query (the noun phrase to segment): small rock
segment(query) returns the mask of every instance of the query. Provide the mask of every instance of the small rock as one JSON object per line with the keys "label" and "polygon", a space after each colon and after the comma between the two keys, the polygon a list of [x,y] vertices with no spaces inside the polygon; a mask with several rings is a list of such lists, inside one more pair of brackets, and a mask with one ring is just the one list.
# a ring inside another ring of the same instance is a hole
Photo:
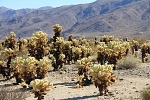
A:
{"label": "small rock", "polygon": [[135,92],[140,92],[136,90]]}
{"label": "small rock", "polygon": [[150,84],[145,84],[148,85]]}
{"label": "small rock", "polygon": [[97,92],[94,92],[95,95]]}
{"label": "small rock", "polygon": [[136,89],[136,87],[133,87],[133,89]]}
{"label": "small rock", "polygon": [[60,74],[65,74],[67,72],[64,71],[60,71]]}
{"label": "small rock", "polygon": [[118,80],[123,81],[125,79],[120,79]]}

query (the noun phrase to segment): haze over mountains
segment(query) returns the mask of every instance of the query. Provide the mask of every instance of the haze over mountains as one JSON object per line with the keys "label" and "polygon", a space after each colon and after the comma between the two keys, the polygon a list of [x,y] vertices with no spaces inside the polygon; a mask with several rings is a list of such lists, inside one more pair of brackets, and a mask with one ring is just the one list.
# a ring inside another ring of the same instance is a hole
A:
{"label": "haze over mountains", "polygon": [[0,39],[4,39],[6,35],[7,37],[11,31],[15,32],[17,35],[17,37],[23,37],[21,38],[33,36],[31,35],[34,33],[40,30],[45,32],[49,34],[49,37],[54,35],[53,28],[52,28],[54,24],[60,24],[63,28],[62,36],[66,36],[65,37],[69,34],[73,34],[76,36],[83,36],[83,35],[88,37],[101,36],[105,34],[109,35],[113,35],[119,37],[126,37],[126,36],[130,37],[139,36],[143,37],[150,38],[150,0],[98,0],[96,1],[91,3],[85,4],[73,5],[63,6],[55,8],[49,7],[44,7],[37,9],[21,9],[17,10],[9,9],[4,7],[0,7]]}

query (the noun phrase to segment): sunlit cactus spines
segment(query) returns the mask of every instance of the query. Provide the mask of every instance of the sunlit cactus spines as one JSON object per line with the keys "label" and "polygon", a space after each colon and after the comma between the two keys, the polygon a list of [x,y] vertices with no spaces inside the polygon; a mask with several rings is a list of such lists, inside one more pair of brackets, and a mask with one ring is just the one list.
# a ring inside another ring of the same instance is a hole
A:
{"label": "sunlit cactus spines", "polygon": [[15,48],[16,40],[14,39],[16,36],[17,35],[13,32],[10,32],[10,36],[5,38],[5,42],[4,40],[3,45],[4,47],[14,49]]}
{"label": "sunlit cactus spines", "polygon": [[109,41],[113,41],[114,40],[114,36],[110,36],[109,39]]}
{"label": "sunlit cactus spines", "polygon": [[91,67],[90,72],[91,77],[92,75],[92,79],[94,83],[94,84],[96,87],[97,88],[98,87],[100,94],[100,95],[107,94],[108,94],[108,86],[109,86],[115,82],[116,80],[115,74],[114,76],[113,73],[113,65],[109,65],[107,64],[103,65],[97,64],[95,64]]}
{"label": "sunlit cactus spines", "polygon": [[17,35],[13,32],[10,32],[10,36],[11,38],[15,38],[16,36]]}
{"label": "sunlit cactus spines", "polygon": [[[37,42],[36,43],[36,45],[45,45],[48,41],[48,37],[47,39],[48,34],[42,31],[38,31],[34,33],[33,34],[33,41]],[[32,38],[31,37],[31,39],[32,39]]]}
{"label": "sunlit cactus spines", "polygon": [[71,33],[68,37],[68,41],[72,41],[72,39],[73,35]]}
{"label": "sunlit cactus spines", "polygon": [[148,50],[149,48],[147,43],[145,43],[141,45],[141,49],[142,57],[142,61],[143,63],[147,61],[145,60],[148,59],[148,52],[149,54]]}
{"label": "sunlit cactus spines", "polygon": [[78,75],[81,76],[83,75],[82,82],[80,79],[79,82],[80,85],[84,83],[87,84],[92,80],[90,78],[88,72],[89,71],[91,66],[93,65],[92,61],[92,57],[90,56],[88,57],[82,58],[81,60],[77,60],[76,65],[76,66],[78,69]]}
{"label": "sunlit cactus spines", "polygon": [[81,48],[77,47],[72,47],[73,59],[75,63],[79,58],[80,60],[82,52]]}
{"label": "sunlit cactus spines", "polygon": [[50,91],[52,86],[54,85],[46,79],[36,79],[32,81],[31,80],[30,86],[33,88],[32,91],[34,93],[34,97],[39,99],[36,100],[40,100],[44,99],[44,95],[46,95],[48,91]]}
{"label": "sunlit cactus spines", "polygon": [[45,78],[46,72],[47,74],[50,69],[52,65],[52,60],[48,59],[44,57],[45,58],[41,59],[37,62],[37,78],[39,79],[41,79]]}
{"label": "sunlit cactus spines", "polygon": [[53,31],[56,33],[60,33],[62,30],[62,26],[58,25],[60,24],[55,24],[53,27]]}
{"label": "sunlit cactus spines", "polygon": [[[120,70],[117,64],[118,64],[119,60],[123,59],[127,56],[132,55],[132,50],[136,57],[141,59],[143,63],[149,62],[150,46],[150,40],[146,41],[142,44],[137,41],[133,40],[132,41],[128,40],[123,40],[119,38],[112,36],[104,35],[99,41],[99,36],[90,37],[86,36],[80,36],[76,35],[73,40],[73,34],[70,34],[67,39],[66,37],[61,37],[62,28],[59,24],[55,24],[53,28],[54,34],[50,39],[47,38],[48,34],[42,31],[37,31],[30,37],[26,39],[20,38],[18,40],[15,40],[15,33],[12,33],[2,41],[0,41],[0,56],[1,54],[0,63],[0,70],[2,70],[4,76],[8,75],[7,71],[10,71],[9,75],[11,74],[12,78],[16,78],[16,83],[24,87],[28,87],[32,81],[36,81],[40,82],[39,79],[43,79],[49,76],[52,71],[57,71],[53,74],[58,73],[63,74],[67,73],[67,75],[73,71],[78,73],[72,73],[76,75],[73,81],[78,77],[78,81],[75,87],[79,88],[83,87],[83,89],[85,85],[93,84],[99,88],[100,95],[107,94],[108,92],[108,87],[115,82],[116,78],[113,72],[115,70]],[[34,86],[35,92],[35,97],[42,99],[43,95],[46,94],[43,90],[39,92],[39,88],[37,92]],[[66,65],[72,66],[73,69],[67,68]],[[39,85],[35,82],[31,84]],[[1,69],[6,68],[6,71]],[[51,67],[54,68],[55,69],[51,69]],[[6,78],[5,76],[1,78]],[[45,89],[48,90],[50,89]]]}
{"label": "sunlit cactus spines", "polygon": [[16,75],[19,75],[20,78],[24,80],[26,84],[30,84],[31,81],[35,79],[35,74],[37,67],[36,66],[37,60],[33,57],[27,56],[23,56],[21,57],[17,57],[11,61],[11,65],[10,63],[11,69],[12,67],[15,71],[15,74],[17,78],[18,76]]}
{"label": "sunlit cactus spines", "polygon": [[1,59],[2,61],[6,61],[11,54],[14,53],[14,52],[15,51],[10,48],[5,48],[1,53]]}
{"label": "sunlit cactus spines", "polygon": [[62,46],[60,47],[64,46],[65,41],[63,37],[57,37],[56,40],[56,46]]}

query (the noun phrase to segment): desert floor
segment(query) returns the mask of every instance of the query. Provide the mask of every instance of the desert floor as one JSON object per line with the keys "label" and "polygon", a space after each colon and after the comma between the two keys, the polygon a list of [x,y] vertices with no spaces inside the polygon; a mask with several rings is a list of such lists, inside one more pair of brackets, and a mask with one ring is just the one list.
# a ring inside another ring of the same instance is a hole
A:
{"label": "desert floor", "polygon": [[[117,79],[115,83],[108,87],[109,91],[109,94],[106,96],[99,96],[99,93],[98,88],[95,87],[94,84],[91,84],[87,86],[83,86],[83,88],[75,88],[76,82],[78,81],[77,74],[77,70],[75,67],[75,65],[66,65],[63,67],[67,70],[65,71],[49,71],[45,78],[49,80],[50,81],[52,81],[53,85],[50,91],[44,96],[44,100],[88,100],[141,100],[140,94],[142,90],[150,85],[150,63],[141,63],[138,68],[133,70],[124,70],[118,69],[114,71],[115,76],[116,74]],[[4,79],[0,79],[0,87],[7,88],[11,88],[12,91],[15,91],[22,90],[22,87],[19,85],[13,85],[14,82],[15,84],[15,80],[13,79],[5,81],[2,80]],[[34,98],[34,94],[29,90],[28,89],[24,89],[24,93],[28,96],[25,98],[19,100],[37,100],[37,98]]]}

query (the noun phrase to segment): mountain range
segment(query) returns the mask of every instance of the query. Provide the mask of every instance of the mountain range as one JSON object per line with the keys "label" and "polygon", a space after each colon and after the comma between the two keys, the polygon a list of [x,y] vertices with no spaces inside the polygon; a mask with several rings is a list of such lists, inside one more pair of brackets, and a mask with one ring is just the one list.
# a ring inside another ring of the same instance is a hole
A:
{"label": "mountain range", "polygon": [[125,37],[133,37],[138,36],[143,37],[149,39],[150,37],[150,0],[95,0],[97,1],[91,3],[74,5],[62,6],[54,8],[50,7],[51,6],[44,7],[37,9],[21,9],[17,10],[9,9],[4,7],[0,7],[0,39],[3,39],[11,33],[12,31],[16,33],[17,37],[25,38],[27,37],[31,37],[34,32],[39,31],[43,31],[47,33],[49,37],[53,36],[54,34],[53,29],[53,25],[58,24],[62,26],[63,28],[63,32],[62,30],[61,36],[66,37],[69,35],[67,34],[73,34],[75,38],[76,37],[84,36],[89,37],[108,35],[113,35],[120,38]]}

